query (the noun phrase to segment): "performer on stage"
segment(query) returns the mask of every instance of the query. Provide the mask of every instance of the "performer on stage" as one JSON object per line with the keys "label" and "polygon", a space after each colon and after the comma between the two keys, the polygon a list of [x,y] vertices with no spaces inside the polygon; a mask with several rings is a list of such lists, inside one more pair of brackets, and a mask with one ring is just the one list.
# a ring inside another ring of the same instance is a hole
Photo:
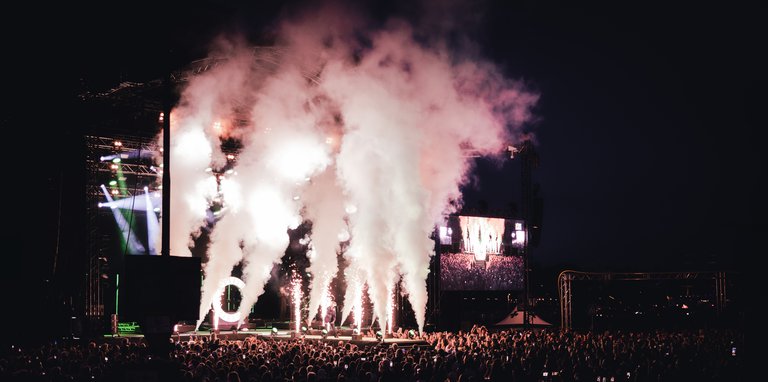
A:
{"label": "performer on stage", "polygon": [[333,300],[329,306],[328,306],[325,317],[325,321],[324,325],[328,332],[332,332],[334,337],[338,337],[335,325],[336,317],[336,304]]}

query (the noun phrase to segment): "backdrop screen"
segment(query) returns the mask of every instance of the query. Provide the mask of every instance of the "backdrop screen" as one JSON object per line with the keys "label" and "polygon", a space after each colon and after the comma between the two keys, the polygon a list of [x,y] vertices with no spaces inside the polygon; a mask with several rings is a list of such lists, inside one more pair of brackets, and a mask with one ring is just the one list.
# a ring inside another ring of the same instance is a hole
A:
{"label": "backdrop screen", "polygon": [[523,289],[523,260],[520,251],[525,246],[526,240],[525,223],[520,220],[471,216],[456,216],[449,219],[445,227],[438,227],[440,244],[446,248],[440,255],[440,275],[441,289],[448,291],[510,291]]}

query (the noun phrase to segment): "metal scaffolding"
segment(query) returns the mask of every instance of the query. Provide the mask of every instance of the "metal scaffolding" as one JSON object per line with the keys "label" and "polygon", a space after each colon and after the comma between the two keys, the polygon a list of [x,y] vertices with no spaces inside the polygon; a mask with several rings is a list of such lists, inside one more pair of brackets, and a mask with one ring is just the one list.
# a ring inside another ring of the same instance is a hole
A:
{"label": "metal scaffolding", "polygon": [[[88,265],[85,275],[85,299],[84,314],[86,319],[93,322],[105,319],[105,287],[104,283],[108,282],[106,275],[110,251],[111,239],[113,232],[100,224],[99,220],[100,214],[109,213],[103,208],[99,207],[99,203],[103,200],[104,196],[101,185],[116,173],[116,168],[111,167],[114,163],[107,160],[101,160],[103,156],[126,154],[140,150],[154,150],[151,137],[105,136],[96,136],[84,135],[86,150],[86,174],[87,178],[85,187],[86,207],[86,248]],[[124,163],[122,160],[119,164],[121,175],[132,178],[125,180],[135,184],[137,179],[142,179],[142,184],[152,184],[159,174],[148,165],[137,163]],[[138,193],[135,188],[125,187],[122,192],[124,198],[133,196]]]}
{"label": "metal scaffolding", "polygon": [[[136,150],[145,154],[151,152],[160,157],[156,134],[170,121],[166,104],[171,94],[178,91],[179,87],[197,75],[204,73],[226,62],[228,58],[215,57],[194,61],[180,70],[170,71],[168,76],[169,82],[159,79],[144,82],[124,81],[109,89],[102,91],[87,91],[78,96],[96,120],[97,125],[110,131],[144,132],[145,136],[136,136],[131,134],[93,135],[84,136],[86,147],[86,172],[87,180],[85,185],[86,209],[86,247],[87,263],[84,282],[85,300],[84,315],[90,322],[105,318],[104,270],[110,243],[110,233],[99,225],[99,217],[103,209],[98,206],[103,197],[102,180],[115,173],[115,163],[101,158],[104,156],[126,154]],[[143,161],[120,161],[119,167],[120,175],[125,178],[117,180],[137,185],[159,185],[163,171],[155,168],[145,156]],[[283,49],[272,47],[254,47],[252,51],[255,68],[267,75],[276,71],[286,54]],[[301,69],[302,74],[310,81],[315,82],[322,68],[322,61],[318,60],[307,67]],[[143,187],[124,187],[119,190],[122,197],[132,197],[143,191]],[[232,118],[235,123],[247,123],[247,113],[237,113]],[[236,151],[222,147],[224,153]],[[248,110],[248,105],[243,105],[242,110]]]}
{"label": "metal scaffolding", "polygon": [[572,300],[573,294],[572,281],[577,280],[612,281],[669,280],[715,280],[716,309],[718,313],[722,313],[726,305],[726,271],[680,272],[583,272],[571,270],[564,270],[558,276],[557,281],[560,303],[561,329],[572,329]]}

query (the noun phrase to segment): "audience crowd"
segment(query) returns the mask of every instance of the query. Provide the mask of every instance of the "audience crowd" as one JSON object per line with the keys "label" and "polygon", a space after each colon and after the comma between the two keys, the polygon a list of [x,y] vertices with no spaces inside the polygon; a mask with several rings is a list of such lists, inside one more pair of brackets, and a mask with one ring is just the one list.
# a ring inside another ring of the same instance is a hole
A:
{"label": "audience crowd", "polygon": [[264,336],[253,336],[243,340],[212,339],[207,336],[193,336],[185,340],[171,339],[169,352],[157,353],[142,340],[122,338],[99,341],[59,341],[31,348],[14,346],[5,349],[0,360],[0,381],[213,381],[227,382],[250,381],[344,381],[366,382],[407,381],[423,382],[512,381],[729,381],[738,379],[741,355],[738,351],[744,339],[739,333],[729,330],[714,330],[626,332],[585,332],[544,329],[533,330],[513,329],[490,331],[480,325],[466,332],[439,332],[416,334],[423,341],[416,345],[383,341],[365,345],[348,342],[312,340],[303,338],[281,339]]}
{"label": "audience crowd", "polygon": [[455,254],[444,254],[440,256],[440,278],[442,290],[466,290],[489,291],[519,290],[523,288],[523,260],[521,256],[488,255],[485,262],[476,262],[473,254],[457,253]]}

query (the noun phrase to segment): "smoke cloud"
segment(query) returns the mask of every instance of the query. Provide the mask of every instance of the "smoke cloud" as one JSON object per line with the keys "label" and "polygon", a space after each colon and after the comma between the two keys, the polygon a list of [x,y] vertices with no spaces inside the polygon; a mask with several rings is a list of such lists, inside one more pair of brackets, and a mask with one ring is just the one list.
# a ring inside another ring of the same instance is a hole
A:
{"label": "smoke cloud", "polygon": [[335,277],[338,270],[337,255],[339,249],[339,242],[348,240],[349,233],[347,232],[345,218],[345,200],[343,192],[337,181],[335,166],[331,166],[318,176],[312,179],[311,183],[304,192],[305,218],[312,222],[311,242],[312,246],[309,271],[313,276],[309,301],[309,313],[308,320],[311,321],[320,306],[323,293],[328,291],[331,280]]}
{"label": "smoke cloud", "polygon": [[[461,189],[472,169],[472,155],[498,156],[508,145],[518,142],[538,95],[526,90],[522,83],[506,77],[497,66],[476,56],[460,55],[438,38],[416,39],[418,28],[400,20],[392,20],[380,27],[369,28],[362,17],[331,6],[305,18],[297,17],[283,23],[269,61],[251,47],[231,46],[227,63],[191,79],[173,119],[177,118],[173,149],[172,251],[187,253],[191,235],[197,234],[211,196],[210,176],[204,170],[221,159],[218,137],[224,133],[210,127],[218,118],[229,118],[226,135],[242,143],[233,174],[219,180],[217,192],[227,206],[213,230],[205,271],[201,319],[214,299],[213,290],[242,261],[245,285],[240,310],[244,316],[263,292],[273,265],[280,260],[289,242],[287,230],[296,227],[303,218],[312,221],[310,320],[317,310],[322,293],[337,272],[336,256],[341,234],[348,228],[349,245],[344,255],[350,263],[346,273],[348,288],[357,288],[365,281],[380,327],[385,327],[388,303],[396,283],[402,281],[421,331],[425,323],[427,296],[426,279],[434,244],[430,236],[436,225],[461,205]],[[345,294],[342,320],[352,311],[356,292],[348,289]],[[246,123],[233,123],[234,109],[245,116]]]}

